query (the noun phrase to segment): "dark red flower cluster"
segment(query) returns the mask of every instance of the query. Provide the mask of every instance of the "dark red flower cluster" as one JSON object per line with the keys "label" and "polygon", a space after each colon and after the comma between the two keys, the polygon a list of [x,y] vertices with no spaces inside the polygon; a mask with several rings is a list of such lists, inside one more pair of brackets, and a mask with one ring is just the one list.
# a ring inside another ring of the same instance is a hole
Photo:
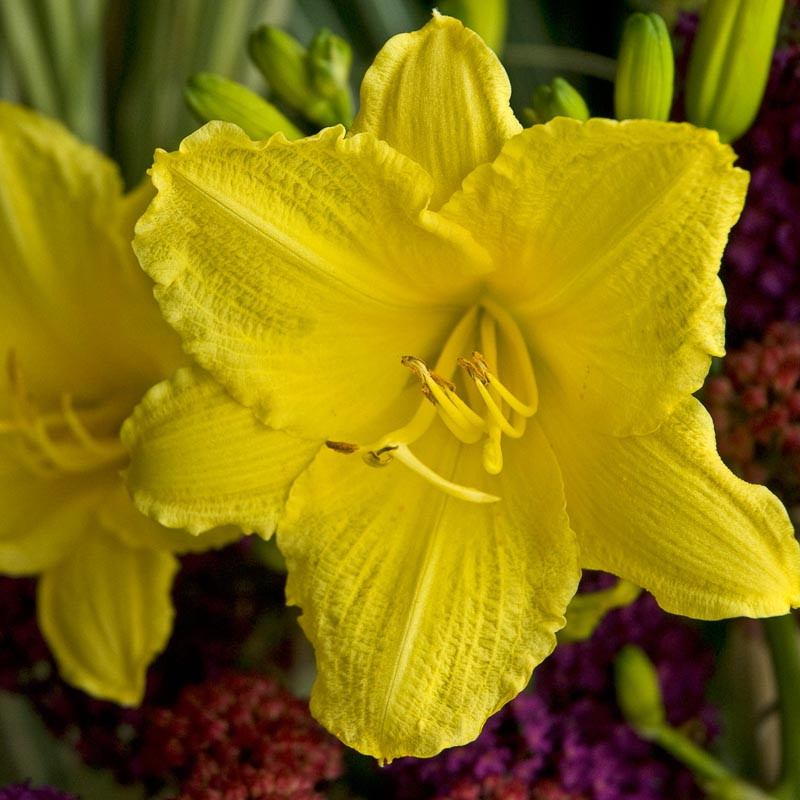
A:
{"label": "dark red flower cluster", "polygon": [[480,781],[464,780],[458,783],[446,794],[438,796],[435,800],[581,800],[581,796],[565,792],[553,781],[546,780],[534,785],[516,778],[491,775]]}
{"label": "dark red flower cluster", "polygon": [[343,747],[311,718],[306,704],[290,695],[270,679],[257,675],[230,673],[211,681],[186,688],[173,708],[153,710],[143,732],[144,745],[139,758],[139,772],[160,778],[173,774],[180,783],[178,800],[316,800],[322,797],[316,789],[320,782],[337,778],[343,773]]}
{"label": "dark red flower cluster", "polygon": [[[139,779],[134,767],[144,709],[172,704],[184,686],[206,680],[234,668],[245,642],[265,615],[277,623],[285,617],[282,577],[266,570],[250,551],[249,542],[244,541],[217,551],[185,556],[172,592],[177,614],[170,644],[148,671],[148,686],[143,708],[122,708],[111,702],[97,700],[64,683],[36,622],[36,580],[0,576],[0,603],[5,619],[0,631],[0,689],[26,694],[49,729],[58,737],[67,739],[88,765],[112,769],[117,779],[125,783]],[[275,641],[263,645],[273,667],[289,659],[279,631]],[[287,624],[286,635],[293,629]]]}
{"label": "dark red flower cluster", "polygon": [[800,520],[800,323],[779,322],[771,325],[760,342],[749,341],[739,350],[730,352],[722,362],[722,374],[709,379],[704,390],[704,401],[714,421],[720,455],[734,472],[749,482],[765,484],[784,500],[796,525]]}

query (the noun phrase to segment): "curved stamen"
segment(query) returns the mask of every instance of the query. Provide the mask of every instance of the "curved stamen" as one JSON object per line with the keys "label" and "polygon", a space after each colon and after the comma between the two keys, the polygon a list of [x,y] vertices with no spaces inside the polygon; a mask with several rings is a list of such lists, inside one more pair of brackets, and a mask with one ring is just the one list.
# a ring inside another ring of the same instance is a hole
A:
{"label": "curved stamen", "polygon": [[[437,373],[446,377],[451,376],[455,369],[456,358],[465,348],[473,329],[478,311],[478,306],[472,306],[458,322],[444,346],[434,368]],[[436,409],[430,402],[424,402],[419,405],[416,412],[408,424],[383,436],[376,445],[367,449],[374,451],[397,442],[414,443],[426,432],[436,417]]]}
{"label": "curved stamen", "polygon": [[[93,435],[74,407],[70,395],[64,394],[61,398],[61,412],[39,413],[28,393],[22,372],[17,361],[15,353],[12,349],[7,356],[7,370],[12,403],[13,419],[0,422],[0,434],[16,433],[19,437],[17,451],[21,460],[37,474],[50,477],[61,472],[73,473],[93,470],[124,458],[126,452],[120,440],[114,435],[100,438]],[[87,416],[103,420],[111,414],[114,420],[125,415],[116,402],[86,412]]]}
{"label": "curved stamen", "polygon": [[476,414],[462,402],[460,406],[455,401],[456,397],[454,385],[449,381],[430,371],[425,363],[413,356],[404,356],[401,360],[404,366],[408,368],[421,380],[424,394],[435,406],[443,421],[454,436],[463,442],[469,444],[479,441],[485,429],[484,420]]}
{"label": "curved stamen", "polygon": [[538,405],[538,389],[533,368],[525,341],[513,317],[500,306],[488,299],[484,299],[481,304],[492,316],[500,327],[502,332],[506,338],[522,374],[523,388],[528,401],[527,405],[533,409],[532,414],[536,412]]}

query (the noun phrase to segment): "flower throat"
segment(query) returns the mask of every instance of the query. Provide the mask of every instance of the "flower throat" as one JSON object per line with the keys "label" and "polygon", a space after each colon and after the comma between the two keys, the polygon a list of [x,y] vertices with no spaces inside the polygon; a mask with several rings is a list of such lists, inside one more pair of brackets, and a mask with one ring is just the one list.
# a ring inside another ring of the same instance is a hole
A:
{"label": "flower throat", "polygon": [[[424,399],[407,425],[382,436],[372,444],[364,446],[345,442],[327,441],[326,445],[332,450],[347,454],[360,452],[365,463],[371,466],[383,467],[397,460],[448,494],[475,503],[498,502],[499,497],[446,479],[419,460],[409,447],[426,433],[438,415],[454,437],[466,445],[482,444],[482,464],[488,474],[497,475],[503,469],[502,435],[518,439],[524,434],[527,420],[537,412],[538,392],[533,368],[523,336],[512,317],[492,301],[484,300],[464,315],[454,328],[446,342],[433,369],[416,356],[404,356],[400,362],[419,379]],[[498,332],[502,337],[502,345],[511,357],[508,364],[520,384],[523,401],[498,378]],[[465,383],[468,402],[459,396],[453,378],[459,366],[468,378]],[[478,324],[481,351],[473,350],[470,359],[463,356]]]}

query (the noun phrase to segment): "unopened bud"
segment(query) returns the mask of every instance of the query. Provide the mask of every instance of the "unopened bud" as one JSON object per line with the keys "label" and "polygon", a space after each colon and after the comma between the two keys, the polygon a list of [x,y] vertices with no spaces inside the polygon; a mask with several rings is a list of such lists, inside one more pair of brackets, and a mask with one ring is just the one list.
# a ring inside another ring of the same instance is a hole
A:
{"label": "unopened bud", "polygon": [[314,89],[322,96],[330,100],[331,104],[338,113],[338,120],[348,126],[352,121],[352,98],[349,85],[349,74],[352,61],[352,50],[347,42],[326,29],[322,29],[314,37],[309,45],[307,53],[308,68]]}
{"label": "unopened bud", "polygon": [[554,78],[549,85],[545,84],[538,86],[531,98],[532,109],[525,109],[524,114],[526,119],[530,124],[547,122],[557,116],[568,117],[582,121],[586,121],[589,117],[589,110],[583,98],[577,90],[563,78]]}
{"label": "unopened bud", "polygon": [[312,50],[307,50],[289,34],[275,27],[264,25],[252,33],[249,40],[249,52],[252,59],[264,76],[272,91],[285,103],[319,125],[326,126],[341,123],[349,125],[352,117],[352,105],[347,84],[347,73],[349,69],[349,46],[340,39],[324,31],[317,34],[312,42]]}
{"label": "unopened bud", "polygon": [[641,735],[646,737],[650,736],[664,725],[665,717],[662,695],[657,674],[654,666],[642,649],[629,644],[621,650],[615,661],[615,677],[618,705],[628,723]]}
{"label": "unopened bud", "polygon": [[663,19],[656,13],[635,13],[629,16],[625,24],[618,56],[614,95],[615,112],[618,119],[647,119],[666,121],[669,117],[672,103],[674,76],[674,58],[668,29]]}
{"label": "unopened bud", "polygon": [[753,122],[764,94],[784,0],[708,0],[702,15],[690,57],[687,76],[686,109],[688,120],[697,125],[717,130],[723,142],[734,141],[744,134]]}
{"label": "unopened bud", "polygon": [[500,53],[505,42],[508,12],[508,5],[507,0],[441,0],[438,5],[438,9],[442,14],[455,17],[462,21],[464,25],[479,34],[486,44],[496,52]]}
{"label": "unopened bud", "polygon": [[212,73],[197,73],[188,80],[184,92],[184,98],[191,111],[203,122],[214,120],[220,120],[238,124],[253,140],[263,140],[280,131],[289,139],[296,139],[302,137],[303,133],[269,102],[239,83]]}

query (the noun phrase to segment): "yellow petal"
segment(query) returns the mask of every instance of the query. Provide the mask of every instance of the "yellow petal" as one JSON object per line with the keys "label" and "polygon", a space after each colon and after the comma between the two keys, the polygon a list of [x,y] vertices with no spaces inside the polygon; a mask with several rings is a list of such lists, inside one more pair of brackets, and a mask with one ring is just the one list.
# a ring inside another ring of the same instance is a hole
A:
{"label": "yellow petal", "polygon": [[96,505],[117,479],[114,474],[96,473],[79,476],[42,477],[31,472],[22,464],[12,442],[0,440],[0,554],[0,573],[16,575],[37,574],[62,558],[82,535],[91,523]]}
{"label": "yellow petal", "polygon": [[133,386],[137,392],[177,365],[180,354],[178,339],[162,321],[152,297],[152,284],[141,272],[131,251],[133,202],[122,197],[122,184],[115,165],[101,154],[77,141],[63,126],[22,107],[0,102],[0,249],[4,263],[0,279],[0,359],[12,348],[29,386],[43,405],[58,400],[65,391],[81,398],[130,393]]}
{"label": "yellow petal", "polygon": [[47,571],[39,581],[38,610],[40,626],[54,654],[64,679],[96,697],[112,700],[123,705],[136,705],[142,700],[147,666],[166,643],[171,629],[173,613],[170,600],[170,590],[177,563],[172,555],[145,548],[129,548],[112,535],[98,528],[78,541],[68,557]]}
{"label": "yellow petal", "polygon": [[464,177],[480,164],[493,160],[506,140],[522,129],[509,106],[511,87],[507,76],[498,58],[475,33],[463,27],[460,21],[434,13],[433,19],[421,30],[395,36],[382,48],[363,80],[360,97],[360,110],[352,126],[352,132],[369,132],[416,161],[434,178],[436,187],[431,203],[432,208],[437,208],[460,187]]}
{"label": "yellow petal", "polygon": [[268,428],[256,419],[249,410],[235,401],[206,373],[198,368],[186,368],[178,371],[174,377],[153,387],[123,426],[122,437],[131,454],[131,463],[125,475],[138,509],[171,528],[181,527],[198,534],[220,525],[234,525],[246,532],[257,532],[266,537],[272,534],[292,481],[311,461],[323,442],[302,440]]}
{"label": "yellow petal", "polygon": [[186,530],[166,528],[138,511],[121,481],[116,487],[107,495],[97,509],[97,517],[102,528],[113,533],[125,545],[132,548],[147,548],[181,554],[191,552],[195,553],[222,547],[235,541],[243,536],[241,530],[235,526],[218,527],[198,535],[190,533]]}
{"label": "yellow petal", "polygon": [[716,452],[713,426],[707,413],[695,398],[686,399],[656,433],[644,436],[618,438],[594,432],[582,420],[566,415],[560,395],[545,394],[538,416],[558,457],[564,479],[569,518],[578,536],[583,567],[610,571],[651,591],[667,611],[706,620],[739,615],[760,616],[779,615],[800,604],[800,552],[784,507],[766,488],[742,482],[723,465]]}
{"label": "yellow petal", "polygon": [[462,229],[425,210],[431,181],[418,166],[368,135],[344,139],[342,129],[328,129],[314,138],[290,143],[280,135],[256,144],[235,126],[212,122],[184,141],[178,153],[158,153],[152,176],[160,193],[137,227],[136,251],[145,268],[160,285],[156,293],[166,318],[180,333],[188,350],[231,394],[271,426],[314,438],[346,439],[391,402],[408,379],[398,360],[408,352],[433,354],[459,315],[451,304],[475,289],[478,278],[489,267],[484,253]]}
{"label": "yellow petal", "polygon": [[423,462],[459,483],[503,496],[499,503],[479,505],[448,496],[397,462],[378,470],[367,467],[356,457],[323,451],[292,488],[285,518],[279,523],[278,542],[288,565],[287,601],[302,607],[301,624],[316,650],[318,676],[310,699],[313,714],[349,746],[386,761],[404,755],[431,756],[445,747],[466,743],[477,737],[486,719],[527,685],[532,669],[551,652],[567,603],[575,591],[579,575],[575,543],[564,509],[560,476],[551,451],[535,423],[521,440],[507,444],[505,471],[493,478],[481,467],[480,448],[463,449],[442,426],[431,430],[415,449]]}
{"label": "yellow petal", "polygon": [[683,125],[638,121],[616,123],[606,120],[577,121],[559,118],[546,125],[536,125],[508,143],[493,165],[478,169],[441,213],[467,226],[501,265],[490,280],[491,289],[524,324],[536,368],[550,371],[563,388],[572,413],[589,420],[595,428],[617,434],[650,433],[685,397],[700,388],[713,356],[723,354],[724,294],[716,274],[729,230],[742,208],[748,174],[732,167],[733,150],[719,144],[716,133]]}

